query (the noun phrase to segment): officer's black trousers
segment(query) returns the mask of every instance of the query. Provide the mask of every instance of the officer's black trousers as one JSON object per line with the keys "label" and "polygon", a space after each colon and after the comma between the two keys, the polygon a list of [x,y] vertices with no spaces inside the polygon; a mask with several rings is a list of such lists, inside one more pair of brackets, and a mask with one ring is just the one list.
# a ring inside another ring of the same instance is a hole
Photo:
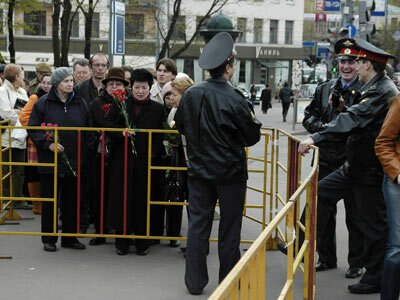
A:
{"label": "officer's black trousers", "polygon": [[[354,208],[351,215],[346,217],[358,224],[363,236],[363,249],[362,253],[364,264],[366,270],[360,282],[370,283],[379,286],[380,282],[386,242],[387,229],[386,210],[381,185],[362,184],[359,177],[356,183],[348,176],[345,168],[341,167],[320,181],[318,185],[318,193],[319,197],[318,201],[317,230],[317,241],[324,234],[327,224],[327,220],[324,216],[331,214],[338,201],[342,199],[352,204]],[[349,236],[349,240],[355,237]]]}
{"label": "officer's black trousers", "polygon": [[217,199],[219,200],[220,210],[220,219],[218,235],[218,251],[220,264],[219,275],[219,281],[221,282],[234,266],[240,258],[240,237],[245,194],[246,188],[246,181],[232,181],[224,183],[218,183],[197,178],[189,178],[189,210],[190,218],[187,243],[185,282],[189,291],[194,292],[201,292],[208,282],[208,275],[206,258],[209,243],[208,242],[212,228],[214,212]]}

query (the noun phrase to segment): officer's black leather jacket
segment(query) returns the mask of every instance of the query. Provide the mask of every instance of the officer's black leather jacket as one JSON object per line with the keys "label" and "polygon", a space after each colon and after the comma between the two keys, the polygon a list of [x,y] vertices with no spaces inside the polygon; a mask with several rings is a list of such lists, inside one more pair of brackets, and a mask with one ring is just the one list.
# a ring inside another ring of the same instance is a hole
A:
{"label": "officer's black leather jacket", "polygon": [[322,141],[329,140],[338,136],[344,136],[348,137],[346,151],[347,159],[345,166],[351,179],[366,184],[379,184],[382,173],[382,168],[375,154],[374,147],[374,143],[382,125],[388,110],[388,101],[399,93],[394,83],[382,71],[362,87],[354,99],[357,103],[348,108],[345,112],[340,113],[337,118],[328,124],[324,125],[321,131],[312,135],[311,137],[317,145]]}
{"label": "officer's black leather jacket", "polygon": [[260,130],[261,124],[251,111],[245,98],[239,93],[222,77],[216,78],[212,77],[206,81],[191,87],[184,93],[179,107],[175,116],[176,126],[181,134],[185,135],[187,143],[188,165],[188,175],[194,177],[217,181],[243,180],[247,179],[247,161],[244,147],[256,144],[260,139]]}
{"label": "officer's black leather jacket", "polygon": [[[332,108],[329,102],[329,98],[333,91],[335,85],[340,78],[337,78],[324,82],[317,86],[312,102],[305,108],[304,114],[305,116],[302,123],[308,132],[315,133],[321,130],[323,126],[336,118],[339,112],[336,108]],[[319,155],[319,165],[326,166],[335,169],[342,165],[346,159],[346,138],[337,136],[331,139],[322,141],[318,144],[320,150]],[[357,78],[350,87],[343,89],[341,94],[345,101],[345,106],[350,107],[353,103],[353,98],[357,91],[361,88],[362,84]]]}

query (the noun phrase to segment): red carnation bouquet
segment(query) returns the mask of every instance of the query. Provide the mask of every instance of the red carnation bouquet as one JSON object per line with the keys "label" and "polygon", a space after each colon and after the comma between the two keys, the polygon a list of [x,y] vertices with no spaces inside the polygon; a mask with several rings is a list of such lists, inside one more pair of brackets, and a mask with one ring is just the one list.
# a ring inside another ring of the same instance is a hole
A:
{"label": "red carnation bouquet", "polygon": [[[111,95],[123,115],[124,121],[126,128],[132,129],[127,111],[126,102],[127,97],[127,93],[122,89],[118,89],[111,93]],[[131,133],[130,138],[132,148],[132,152],[135,157],[137,154],[134,141],[135,141],[134,135],[132,134]],[[102,108],[105,111],[110,109],[109,105],[106,109],[106,107]]]}
{"label": "red carnation bouquet", "polygon": [[[54,130],[46,130],[45,134],[47,142],[48,141],[61,143],[59,138],[59,136],[57,140],[55,135]],[[64,162],[69,168],[74,176],[76,177],[77,175],[76,171],[73,169],[65,152],[61,152],[59,153],[61,158]],[[43,127],[51,127],[55,128],[59,126],[55,123],[53,124],[51,123],[47,123],[47,124],[43,122],[41,125]]]}

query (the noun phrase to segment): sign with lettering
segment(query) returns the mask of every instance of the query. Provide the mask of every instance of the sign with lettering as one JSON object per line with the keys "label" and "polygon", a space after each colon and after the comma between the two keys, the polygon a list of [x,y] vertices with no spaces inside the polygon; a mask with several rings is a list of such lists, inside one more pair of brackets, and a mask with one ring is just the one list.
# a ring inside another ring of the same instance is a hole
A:
{"label": "sign with lettering", "polygon": [[317,0],[315,1],[316,7],[316,12],[324,12],[325,8],[325,0]]}
{"label": "sign with lettering", "polygon": [[340,0],[325,0],[325,11],[334,12],[340,12],[341,5]]}

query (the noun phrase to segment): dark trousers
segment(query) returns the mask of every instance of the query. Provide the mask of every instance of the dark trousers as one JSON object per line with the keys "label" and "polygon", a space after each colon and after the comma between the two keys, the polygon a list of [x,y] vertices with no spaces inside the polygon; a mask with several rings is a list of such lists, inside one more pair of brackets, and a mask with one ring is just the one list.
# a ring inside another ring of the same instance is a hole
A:
{"label": "dark trousers", "polygon": [[[76,227],[77,223],[77,178],[73,176],[68,176],[63,178],[58,178],[57,184],[61,215],[62,227],[62,233],[76,233],[77,231]],[[41,222],[42,232],[53,232],[54,230],[53,226],[54,218],[54,206],[52,202],[42,201],[42,217]],[[40,174],[41,184],[41,198],[52,198],[54,195],[54,174]],[[58,236],[42,236],[42,243],[56,243],[58,239]],[[61,242],[66,244],[78,241],[75,237],[62,237]]]}
{"label": "dark trousers", "polygon": [[[383,197],[381,185],[372,185],[362,184],[355,182],[348,176],[345,168],[341,167],[320,181],[318,185],[318,194],[317,239],[318,241],[323,235],[327,225],[327,220],[324,216],[331,214],[338,201],[342,199],[354,207],[352,214],[347,216],[347,220],[351,219],[354,223],[358,224],[363,236],[363,248],[362,246],[363,265],[366,269],[361,281],[379,286],[381,277],[386,241],[387,231],[386,208]],[[349,228],[349,239],[354,239],[354,236],[350,236],[351,231]],[[349,227],[349,221],[345,223]]]}
{"label": "dark trousers", "polygon": [[290,105],[292,103],[288,102],[283,102],[282,100],[282,109],[283,121],[286,121],[286,119]]}
{"label": "dark trousers", "polygon": [[[104,172],[104,183],[102,188],[101,185],[101,158],[96,156],[96,162],[94,166],[93,173],[94,180],[93,181],[93,194],[91,198],[93,199],[93,203],[91,205],[92,209],[91,209],[93,216],[95,229],[95,233],[100,234],[103,229],[103,233],[107,233],[107,231],[104,227],[106,222],[105,217],[107,214],[107,204],[109,176],[108,166],[105,161]],[[103,187],[103,216],[101,216],[101,190]],[[103,218],[103,228],[101,228],[101,218]]]}
{"label": "dark trousers", "polygon": [[[364,265],[363,256],[363,234],[360,228],[359,221],[357,223],[355,218],[356,212],[354,201],[348,201],[344,200],[346,216],[346,224],[349,234],[348,249],[348,260],[349,266],[356,266],[360,267]],[[325,218],[324,219],[326,223],[324,231],[321,235],[317,237],[317,249],[319,257],[319,261],[333,265],[337,263],[336,244],[336,216],[337,208],[335,205],[326,215],[317,217]],[[321,180],[336,170],[326,166],[321,165],[319,168],[318,180]],[[304,240],[304,232],[300,230],[299,237],[299,245],[301,246]],[[305,225],[305,209],[301,216],[301,222]],[[320,201],[325,202],[327,200],[319,200],[324,196],[319,193],[318,196],[318,204]]]}
{"label": "dark trousers", "polygon": [[190,292],[201,292],[208,282],[208,274],[206,257],[208,248],[208,241],[211,232],[213,221],[214,211],[217,199],[219,200],[220,210],[220,221],[218,235],[218,251],[220,264],[219,275],[219,281],[221,282],[234,266],[240,258],[240,237],[245,194],[246,188],[246,181],[232,181],[228,183],[218,183],[198,178],[189,178],[189,187],[190,201],[189,208],[190,218],[187,241],[186,260],[185,283]]}
{"label": "dark trousers", "polygon": [[[25,166],[12,166],[12,189],[13,193],[14,194],[10,195],[10,185],[9,181],[10,181],[9,177],[3,181],[3,196],[23,197],[23,188],[25,172],[24,173]],[[11,148],[12,162],[26,162],[25,155],[25,149]],[[2,158],[3,162],[9,162],[9,151],[2,152]],[[6,166],[2,166],[3,178],[10,170],[10,166]]]}

